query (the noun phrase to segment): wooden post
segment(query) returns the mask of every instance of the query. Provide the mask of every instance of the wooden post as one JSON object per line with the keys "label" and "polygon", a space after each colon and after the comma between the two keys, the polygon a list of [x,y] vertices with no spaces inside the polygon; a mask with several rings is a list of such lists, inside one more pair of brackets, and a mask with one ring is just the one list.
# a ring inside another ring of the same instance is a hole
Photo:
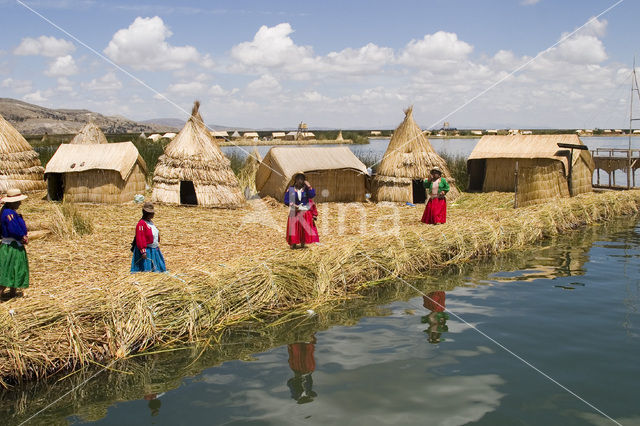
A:
{"label": "wooden post", "polygon": [[600,186],[600,168],[597,168],[597,185]]}
{"label": "wooden post", "polygon": [[518,161],[516,161],[515,166],[515,170],[514,177],[515,175],[514,194],[514,209],[518,207],[517,195],[518,193],[518,172],[519,166]]}

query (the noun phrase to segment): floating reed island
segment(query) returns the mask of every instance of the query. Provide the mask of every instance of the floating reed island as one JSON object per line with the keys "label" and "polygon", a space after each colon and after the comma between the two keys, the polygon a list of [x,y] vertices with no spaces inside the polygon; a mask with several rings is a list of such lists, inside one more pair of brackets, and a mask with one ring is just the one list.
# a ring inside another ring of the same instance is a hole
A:
{"label": "floating reed island", "polygon": [[[7,388],[26,380],[43,379],[98,363],[104,364],[145,351],[160,350],[205,340],[229,327],[252,321],[271,323],[295,312],[330,306],[341,300],[362,297],[372,286],[381,286],[400,277],[408,279],[436,270],[508,250],[517,249],[585,225],[639,212],[640,190],[585,194],[513,210],[513,193],[462,194],[449,208],[448,223],[430,227],[419,222],[423,209],[390,203],[360,204],[320,203],[318,223],[322,244],[305,250],[290,251],[283,238],[288,208],[272,199],[251,200],[237,209],[222,210],[159,204],[154,221],[162,232],[162,246],[170,274],[129,274],[130,254],[129,247],[140,212],[140,205],[59,205],[43,201],[45,193],[35,194],[20,208],[28,224],[53,231],[48,237],[30,242],[31,286],[23,297],[0,303],[0,386]],[[59,230],[69,229],[60,224],[62,208],[72,211],[74,217],[90,220],[93,233],[84,236]]]}

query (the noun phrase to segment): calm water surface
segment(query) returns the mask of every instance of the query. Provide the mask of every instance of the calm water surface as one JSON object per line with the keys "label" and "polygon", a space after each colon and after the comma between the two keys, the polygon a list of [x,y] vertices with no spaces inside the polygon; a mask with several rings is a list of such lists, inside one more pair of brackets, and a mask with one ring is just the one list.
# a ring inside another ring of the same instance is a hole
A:
{"label": "calm water surface", "polygon": [[[301,317],[267,330],[256,325],[241,329],[208,350],[195,349],[149,356],[113,366],[129,374],[114,371],[101,373],[29,424],[75,424],[90,422],[106,425],[145,424],[170,425],[214,424],[261,425],[302,424],[341,424],[552,425],[615,424],[469,326],[473,325],[624,425],[639,424],[640,342],[640,225],[636,219],[626,219],[563,236],[561,240],[548,242],[535,249],[508,254],[414,282],[426,294],[446,304],[450,318],[426,308],[422,296],[401,283],[374,291],[366,298],[311,317]],[[17,424],[94,373],[92,369],[57,383],[33,385],[1,396],[0,423]]]}

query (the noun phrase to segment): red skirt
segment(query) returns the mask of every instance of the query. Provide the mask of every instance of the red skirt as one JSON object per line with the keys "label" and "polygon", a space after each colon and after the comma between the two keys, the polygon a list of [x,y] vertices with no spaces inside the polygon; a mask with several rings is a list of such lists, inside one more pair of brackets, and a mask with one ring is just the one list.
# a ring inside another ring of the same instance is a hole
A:
{"label": "red skirt", "polygon": [[309,210],[307,211],[300,211],[294,214],[290,214],[287,221],[286,241],[290,245],[303,243],[308,244],[319,242],[319,237],[317,229],[313,220],[313,213]]}
{"label": "red skirt", "polygon": [[428,309],[435,312],[443,312],[445,309],[445,291],[436,291],[430,293],[423,297],[423,306]]}
{"label": "red skirt", "polygon": [[446,223],[446,199],[442,198],[432,198],[427,202],[421,221],[426,224],[431,224]]}

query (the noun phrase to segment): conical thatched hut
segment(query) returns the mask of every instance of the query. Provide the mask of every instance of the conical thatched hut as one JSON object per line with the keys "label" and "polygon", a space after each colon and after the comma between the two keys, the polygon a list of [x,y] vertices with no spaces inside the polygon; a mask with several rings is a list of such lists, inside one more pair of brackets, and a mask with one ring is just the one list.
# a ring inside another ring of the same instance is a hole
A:
{"label": "conical thatched hut", "polygon": [[[533,135],[483,136],[477,144],[468,159],[467,164],[470,190],[489,192],[493,191],[514,192],[516,177],[518,181],[518,205],[522,206],[540,203],[555,198],[566,197],[592,191],[593,160],[588,150],[574,150],[571,160],[571,179],[569,179],[569,164],[570,150],[558,147],[558,143],[577,145],[583,145],[578,136],[574,134],[564,135]],[[516,161],[518,165],[518,173],[516,176]],[[571,189],[568,187],[571,180]]]}
{"label": "conical thatched hut", "polygon": [[445,161],[437,154],[424,134],[412,116],[412,105],[405,110],[405,119],[396,129],[391,139],[387,149],[377,169],[376,175],[373,181],[373,196],[376,201],[386,201],[424,203],[426,199],[426,192],[423,185],[424,179],[428,177],[432,168],[436,166],[442,170],[443,175],[452,186],[447,198],[455,199],[459,194]]}
{"label": "conical thatched hut", "polygon": [[72,144],[104,144],[108,143],[107,139],[101,129],[93,122],[88,122],[80,131],[69,143]]}
{"label": "conical thatched hut", "polygon": [[336,141],[344,141],[342,133],[342,131],[340,130],[337,137],[336,136]]}
{"label": "conical thatched hut", "polygon": [[155,169],[154,178],[153,200],[166,203],[200,205],[210,207],[233,208],[240,206],[243,202],[243,198],[238,181],[230,166],[230,162],[224,155],[213,139],[205,125],[199,112],[199,102],[195,101],[191,117],[180,132],[165,149],[164,154],[159,158]]}
{"label": "conical thatched hut", "polygon": [[35,152],[31,146],[21,134],[8,122],[0,115],[0,192],[4,193],[11,188],[17,188],[24,192],[46,189],[46,184],[43,179],[44,169],[41,165],[38,153]]}

